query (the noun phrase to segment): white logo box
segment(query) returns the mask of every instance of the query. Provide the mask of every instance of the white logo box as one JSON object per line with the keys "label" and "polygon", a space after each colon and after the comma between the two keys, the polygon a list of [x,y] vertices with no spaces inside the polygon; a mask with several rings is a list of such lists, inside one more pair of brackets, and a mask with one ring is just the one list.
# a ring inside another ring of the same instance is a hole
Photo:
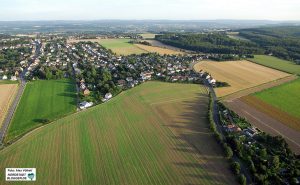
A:
{"label": "white logo box", "polygon": [[6,181],[36,181],[36,168],[6,168]]}

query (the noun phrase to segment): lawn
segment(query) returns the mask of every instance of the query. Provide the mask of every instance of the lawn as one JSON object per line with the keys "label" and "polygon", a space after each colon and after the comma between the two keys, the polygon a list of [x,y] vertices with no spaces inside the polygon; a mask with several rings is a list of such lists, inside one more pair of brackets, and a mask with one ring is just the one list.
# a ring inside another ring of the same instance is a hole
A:
{"label": "lawn", "polygon": [[40,126],[50,121],[61,117],[75,111],[76,109],[76,93],[75,84],[71,80],[66,79],[62,80],[48,80],[50,81],[43,80],[31,82],[27,84],[17,109],[11,122],[6,136],[5,141],[8,141],[14,138],[27,132],[32,129]]}
{"label": "lawn", "polygon": [[223,62],[205,61],[201,61],[194,66],[194,69],[197,71],[203,70],[211,74],[217,81],[226,82],[231,86],[225,87],[216,88],[215,90],[218,97],[222,97],[231,94],[244,90],[258,86],[269,82],[289,76],[289,74],[260,65],[247,61],[229,61]]}
{"label": "lawn", "polygon": [[98,39],[97,41],[103,46],[108,49],[110,49],[118,55],[123,55],[138,54],[147,53],[147,51],[142,49],[138,47],[133,44],[129,43],[130,39]]}
{"label": "lawn", "polygon": [[[79,113],[66,117],[35,131],[0,152],[0,166],[2,171],[7,167],[37,167],[37,184],[53,184],[58,185],[87,184],[164,184],[237,184],[232,174],[219,146],[216,142],[212,132],[210,131],[207,117],[208,97],[206,89],[202,86],[189,84],[173,84],[157,82],[149,82],[122,93],[108,102]],[[0,173],[0,184],[19,184],[4,181],[4,173]]]}
{"label": "lawn", "polygon": [[252,59],[249,59],[249,60],[262,65],[269,67],[287,72],[292,74],[296,74],[300,75],[300,65],[296,65],[295,63],[277,58],[275,57],[263,55],[254,55],[256,56]]}

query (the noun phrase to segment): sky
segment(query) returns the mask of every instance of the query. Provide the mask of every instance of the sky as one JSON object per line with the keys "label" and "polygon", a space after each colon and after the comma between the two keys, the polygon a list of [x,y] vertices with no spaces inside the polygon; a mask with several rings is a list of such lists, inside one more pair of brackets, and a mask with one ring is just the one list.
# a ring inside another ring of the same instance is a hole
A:
{"label": "sky", "polygon": [[300,20],[300,0],[0,0],[0,21],[29,20],[91,20],[114,19],[141,20],[147,19],[158,20],[164,19],[177,20],[210,20],[221,19],[274,20]]}

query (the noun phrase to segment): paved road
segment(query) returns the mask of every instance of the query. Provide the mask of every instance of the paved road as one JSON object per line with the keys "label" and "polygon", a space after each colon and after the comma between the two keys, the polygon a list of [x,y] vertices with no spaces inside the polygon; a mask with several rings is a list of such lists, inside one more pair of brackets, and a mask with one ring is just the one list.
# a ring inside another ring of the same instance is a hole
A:
{"label": "paved road", "polygon": [[[219,109],[217,103],[218,98],[217,97],[213,87],[206,81],[205,80],[205,84],[209,90],[209,91],[211,94],[212,99],[213,103],[213,120],[215,121],[216,125],[216,127],[218,131],[221,135],[222,138],[225,139],[225,132],[222,126],[222,124],[219,115]],[[232,158],[233,158],[234,161],[239,162],[239,163],[241,167],[241,171],[245,176],[247,180],[247,184],[252,184],[252,180],[248,170],[247,169],[243,162],[242,163],[236,154],[234,154]]]}
{"label": "paved road", "polygon": [[[23,93],[26,86],[26,84],[25,75],[28,70],[26,67],[20,75],[20,85],[15,98],[13,101],[12,105],[9,107],[8,111],[4,120],[1,128],[0,129],[0,144],[2,144],[7,130],[12,119],[15,111],[18,105]],[[28,63],[30,64],[38,58],[40,53],[41,45],[36,42],[36,49],[35,54],[31,61]]]}
{"label": "paved road", "polygon": [[12,104],[9,108],[0,130],[0,143],[2,143],[9,125],[13,117],[15,111],[23,93],[26,85],[26,82],[21,80],[21,82],[15,98]]}

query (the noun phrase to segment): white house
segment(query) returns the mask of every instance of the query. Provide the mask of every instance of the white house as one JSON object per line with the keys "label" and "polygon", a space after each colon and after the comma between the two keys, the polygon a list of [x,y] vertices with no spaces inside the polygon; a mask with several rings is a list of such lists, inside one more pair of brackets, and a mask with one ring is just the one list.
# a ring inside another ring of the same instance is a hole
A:
{"label": "white house", "polygon": [[83,101],[85,102],[81,102],[79,105],[80,109],[85,109],[90,107],[93,106],[93,102],[89,102]]}
{"label": "white house", "polygon": [[107,100],[112,98],[112,94],[111,93],[107,93],[106,95],[105,93],[105,99],[107,99]]}
{"label": "white house", "polygon": [[11,76],[11,79],[9,80],[13,81],[17,81],[17,77],[15,76]]}
{"label": "white house", "polygon": [[8,79],[7,75],[3,75],[2,80],[7,80]]}

